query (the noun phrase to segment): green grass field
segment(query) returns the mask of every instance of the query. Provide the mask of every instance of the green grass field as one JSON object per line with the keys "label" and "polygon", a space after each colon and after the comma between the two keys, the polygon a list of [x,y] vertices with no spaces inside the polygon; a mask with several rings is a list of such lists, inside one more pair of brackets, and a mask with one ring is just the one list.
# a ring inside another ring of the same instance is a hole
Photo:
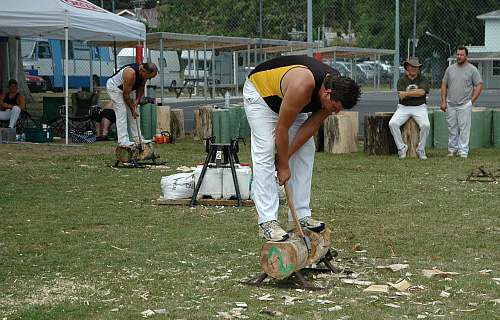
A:
{"label": "green grass field", "polygon": [[[337,267],[354,272],[358,279],[382,285],[404,279],[411,283],[411,288],[402,294],[390,287],[388,295],[363,292],[366,286],[339,282],[335,275],[317,276],[305,273],[306,279],[314,286],[336,285],[329,290],[311,291],[245,286],[238,283],[261,272],[259,254],[264,241],[257,236],[257,216],[254,208],[157,205],[156,201],[161,195],[160,178],[178,172],[179,166],[194,166],[206,157],[205,147],[188,136],[173,144],[156,146],[155,152],[168,162],[163,166],[138,169],[114,168],[116,142],[101,142],[79,147],[7,144],[0,144],[0,171],[2,190],[0,194],[0,319],[140,319],[149,310],[154,310],[149,319],[222,319],[218,312],[237,315],[232,309],[241,301],[249,306],[240,312],[251,319],[434,319],[499,319],[500,312],[500,183],[459,182],[482,164],[488,172],[495,172],[500,166],[500,148],[472,149],[468,159],[448,158],[444,149],[428,149],[429,160],[398,159],[397,155],[383,156],[364,156],[362,149],[356,153],[338,155],[316,153],[311,205],[314,217],[324,220],[332,231],[332,245],[340,254],[334,261]],[[444,278],[424,277],[421,270],[434,268],[457,273]],[[242,146],[239,155],[242,162],[251,162],[248,143]],[[380,267],[393,264],[409,264],[408,268],[395,272]],[[281,224],[285,226],[287,207],[280,207]],[[280,311],[282,316],[265,315],[264,310]]]}

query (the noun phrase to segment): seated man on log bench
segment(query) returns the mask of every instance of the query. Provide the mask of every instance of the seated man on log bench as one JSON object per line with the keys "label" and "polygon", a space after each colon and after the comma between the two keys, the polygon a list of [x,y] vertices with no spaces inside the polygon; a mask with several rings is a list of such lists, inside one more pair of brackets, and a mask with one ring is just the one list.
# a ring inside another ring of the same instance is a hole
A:
{"label": "seated man on log bench", "polygon": [[404,62],[404,66],[408,74],[398,80],[397,85],[399,103],[395,112],[389,123],[390,130],[394,138],[398,151],[399,158],[405,158],[408,150],[408,146],[404,142],[402,138],[400,127],[412,116],[420,127],[419,142],[416,150],[420,159],[427,159],[425,149],[426,141],[430,131],[430,124],[426,104],[426,95],[429,91],[430,86],[429,81],[425,76],[419,73],[421,65],[417,57],[413,57]]}
{"label": "seated man on log bench", "polygon": [[[312,137],[326,117],[333,112],[337,113],[345,109],[352,109],[360,99],[360,86],[352,79],[340,76],[338,71],[313,58],[298,56],[284,56],[269,60],[256,67],[249,75],[243,89],[245,111],[251,128],[251,149],[253,164],[253,179],[254,201],[258,213],[259,235],[269,241],[284,241],[290,238],[289,234],[280,227],[277,221],[278,217],[279,196],[275,176],[276,170],[280,186],[289,180],[290,187],[300,225],[315,232],[320,232],[325,229],[325,223],[311,219],[310,203],[312,174],[315,150],[315,144]],[[295,228],[290,211],[288,230]],[[308,118],[308,112],[312,113]]]}

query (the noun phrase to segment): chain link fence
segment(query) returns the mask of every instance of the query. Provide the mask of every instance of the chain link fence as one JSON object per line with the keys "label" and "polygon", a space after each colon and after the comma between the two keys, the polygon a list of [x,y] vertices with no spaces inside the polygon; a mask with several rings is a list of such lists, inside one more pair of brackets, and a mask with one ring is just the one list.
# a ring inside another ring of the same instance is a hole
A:
{"label": "chain link fence", "polygon": [[[144,58],[164,67],[163,81],[159,76],[151,84],[159,87],[163,82],[165,99],[169,101],[204,94],[182,89],[187,75],[201,79],[206,71],[209,75],[218,69],[216,83],[235,84],[240,88],[246,75],[258,62],[283,54],[312,53],[330,48],[344,48],[361,51],[374,50],[375,54],[321,55],[323,61],[336,67],[341,73],[352,77],[362,84],[364,92],[393,89],[395,78],[405,74],[402,64],[408,57],[417,56],[423,64],[422,70],[430,79],[434,89],[439,89],[444,71],[453,58],[456,46],[465,45],[469,48],[469,61],[478,67],[484,81],[484,89],[500,89],[500,5],[494,0],[465,1],[371,0],[316,0],[312,1],[280,0],[271,1],[249,0],[173,0],[147,1],[91,0],[97,5],[122,16],[144,22],[148,33],[166,32],[193,35],[236,37],[255,40],[253,45],[233,51],[215,49],[213,60],[210,45],[204,59],[200,46],[168,47],[161,57],[158,51],[146,50]],[[116,68],[135,61],[135,50],[133,46],[126,48],[90,47],[83,41],[70,41],[69,87],[73,90],[102,90],[101,99],[106,99],[105,84]],[[61,60],[64,56],[62,41],[39,38],[21,40],[22,61],[30,91],[45,95],[56,95],[65,87]],[[287,47],[262,52],[258,44],[261,38],[294,42],[308,41],[314,43],[311,49]],[[236,68],[239,76],[233,77]],[[222,98],[216,91],[215,98]],[[308,34],[308,22],[312,23]],[[396,36],[400,36],[396,48]],[[308,20],[308,11],[313,19]],[[35,100],[42,100],[36,95]],[[379,53],[375,50],[386,50]]]}

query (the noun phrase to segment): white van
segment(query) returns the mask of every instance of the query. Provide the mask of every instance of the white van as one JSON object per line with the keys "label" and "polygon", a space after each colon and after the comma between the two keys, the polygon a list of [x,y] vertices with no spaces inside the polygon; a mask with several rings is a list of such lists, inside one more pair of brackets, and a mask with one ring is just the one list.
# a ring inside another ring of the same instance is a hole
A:
{"label": "white van", "polygon": [[[222,52],[216,51],[214,59],[215,63],[215,83],[227,84],[234,83],[234,69],[233,56],[231,52]],[[205,76],[205,72],[204,67],[205,63],[204,61],[204,51],[190,51],[184,50],[181,54],[181,58],[183,61],[183,65],[187,65],[184,71],[184,76],[202,78]],[[244,56],[240,54],[238,58],[237,69],[237,83],[239,87],[243,86],[247,75],[247,71],[245,67],[245,61]],[[212,54],[211,50],[206,52],[207,77],[211,79],[212,77]],[[197,68],[195,68],[195,64],[197,64]]]}
{"label": "white van", "polygon": [[[164,88],[179,86],[182,84],[179,58],[176,51],[169,51],[163,50],[163,70]],[[158,68],[158,75],[149,81],[147,84],[157,86],[159,89],[161,85],[161,77],[160,70],[161,72],[160,50],[151,50],[147,49],[146,56],[142,58],[144,62],[152,62],[156,64]],[[117,62],[118,68],[136,61],[135,56],[135,48],[122,48],[117,56]]]}

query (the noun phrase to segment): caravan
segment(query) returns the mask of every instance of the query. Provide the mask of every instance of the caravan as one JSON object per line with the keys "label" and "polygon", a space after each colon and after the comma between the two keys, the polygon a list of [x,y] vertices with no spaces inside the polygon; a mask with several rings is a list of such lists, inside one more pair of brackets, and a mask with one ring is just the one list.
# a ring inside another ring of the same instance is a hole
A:
{"label": "caravan", "polygon": [[[163,50],[163,79],[164,88],[177,87],[175,86],[181,85],[179,57],[176,51],[167,51]],[[151,50],[147,49],[147,53],[143,60],[155,63],[158,68],[158,75],[149,81],[147,85],[152,85],[161,88],[161,80],[160,73],[161,67],[160,50]],[[117,60],[118,68],[136,61],[136,52],[135,48],[122,48],[117,56]]]}
{"label": "caravan", "polygon": [[[106,82],[114,72],[114,62],[111,49],[107,47],[92,47],[92,52],[84,41],[75,41],[69,41],[68,52],[68,86],[72,88],[89,88],[91,78],[93,87],[105,85]],[[24,71],[29,74],[41,77],[45,82],[47,86],[46,90],[57,90],[62,91],[65,85],[64,62],[64,40],[42,39],[35,39],[23,38],[21,42],[21,51]]]}
{"label": "caravan", "polygon": [[[205,72],[207,72],[207,78],[211,80],[213,76],[212,71],[214,71],[216,84],[235,84],[234,79],[235,77],[233,55],[229,52],[224,52],[216,51],[214,56],[215,66],[215,70],[213,69],[212,62],[212,51],[206,51],[206,71],[204,67],[205,66],[204,51],[191,51],[183,50],[181,56],[181,60],[186,67],[184,71],[184,77],[205,78]],[[245,81],[247,74],[247,68],[245,68],[245,60],[243,56],[239,56],[238,59],[236,74],[238,87],[242,87]]]}

